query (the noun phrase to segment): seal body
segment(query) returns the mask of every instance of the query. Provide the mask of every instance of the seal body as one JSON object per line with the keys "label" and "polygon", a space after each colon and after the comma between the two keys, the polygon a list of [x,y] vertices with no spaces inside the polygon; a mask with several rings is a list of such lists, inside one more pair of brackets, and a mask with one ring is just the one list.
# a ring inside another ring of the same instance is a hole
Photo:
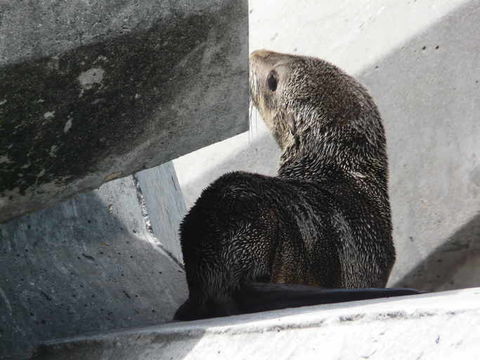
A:
{"label": "seal body", "polygon": [[283,54],[262,50],[250,54],[250,88],[252,100],[283,151],[277,177],[241,172],[230,173],[221,177],[205,190],[185,218],[181,226],[181,241],[189,290],[189,298],[176,313],[175,319],[191,319],[241,313],[236,299],[247,284],[257,281],[272,283],[312,285],[325,288],[376,288],[385,286],[395,259],[388,192],[386,142],[380,115],[373,101],[363,86],[335,66],[320,59]]}

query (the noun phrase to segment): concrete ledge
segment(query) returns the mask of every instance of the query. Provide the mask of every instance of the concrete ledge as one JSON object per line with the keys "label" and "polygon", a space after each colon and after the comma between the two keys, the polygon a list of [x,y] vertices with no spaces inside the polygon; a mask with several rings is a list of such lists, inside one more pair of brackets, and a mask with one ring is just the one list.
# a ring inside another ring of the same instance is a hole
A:
{"label": "concrete ledge", "polygon": [[477,359],[480,352],[480,288],[453,291],[383,300],[364,301],[324,306],[317,306],[185,323],[174,323],[161,326],[95,336],[75,338],[48,343],[39,350],[35,359],[103,359],[125,360],[188,359],[360,359]]}

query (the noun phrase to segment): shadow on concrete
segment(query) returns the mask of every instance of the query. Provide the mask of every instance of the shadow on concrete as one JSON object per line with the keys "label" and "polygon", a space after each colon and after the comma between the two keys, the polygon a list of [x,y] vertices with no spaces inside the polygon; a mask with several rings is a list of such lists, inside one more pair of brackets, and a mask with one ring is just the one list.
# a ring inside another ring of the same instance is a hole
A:
{"label": "shadow on concrete", "polygon": [[446,241],[437,248],[432,251],[423,261],[416,265],[414,269],[409,272],[394,284],[395,287],[410,287],[428,291],[433,291],[448,290],[462,288],[475,287],[480,285],[480,215],[477,215],[460,229]]}
{"label": "shadow on concrete", "polygon": [[[130,177],[104,185],[99,191],[80,195],[56,206],[0,225],[0,359],[27,359],[36,345],[46,341],[115,330],[160,324],[170,320],[174,312],[186,297],[186,285],[183,270],[157,247],[148,234]],[[185,348],[185,355],[190,350]]]}

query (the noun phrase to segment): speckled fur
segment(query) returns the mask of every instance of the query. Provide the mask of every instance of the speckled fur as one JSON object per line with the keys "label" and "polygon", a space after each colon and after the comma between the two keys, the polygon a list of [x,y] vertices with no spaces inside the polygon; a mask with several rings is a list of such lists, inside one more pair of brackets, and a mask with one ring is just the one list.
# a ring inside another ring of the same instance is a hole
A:
{"label": "speckled fur", "polygon": [[[242,172],[235,172],[222,176],[204,191],[182,223],[181,238],[190,295],[188,300],[177,312],[176,319],[191,319],[237,313],[234,295],[244,284],[254,281],[314,285],[329,288],[355,288],[384,287],[394,262],[395,254],[391,234],[391,218],[387,187],[387,160],[384,130],[378,110],[368,93],[358,82],[333,65],[316,58],[280,54],[262,50],[252,53],[250,60],[250,84],[252,100],[283,151],[277,178]],[[273,69],[277,73],[278,87],[274,92],[268,88],[266,78]]]}

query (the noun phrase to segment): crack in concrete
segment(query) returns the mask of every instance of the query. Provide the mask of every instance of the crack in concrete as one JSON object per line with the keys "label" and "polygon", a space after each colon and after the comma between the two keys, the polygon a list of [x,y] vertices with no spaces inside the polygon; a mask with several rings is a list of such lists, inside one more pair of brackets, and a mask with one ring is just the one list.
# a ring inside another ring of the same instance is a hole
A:
{"label": "crack in concrete", "polygon": [[154,233],[149,214],[145,199],[140,183],[136,174],[132,174],[133,183],[136,189],[136,193],[138,202],[140,206],[143,219],[144,219],[145,225],[147,231],[152,237],[155,241],[155,245],[156,245],[176,264],[183,270],[185,270],[184,265],[178,260],[176,256],[165,247]]}

